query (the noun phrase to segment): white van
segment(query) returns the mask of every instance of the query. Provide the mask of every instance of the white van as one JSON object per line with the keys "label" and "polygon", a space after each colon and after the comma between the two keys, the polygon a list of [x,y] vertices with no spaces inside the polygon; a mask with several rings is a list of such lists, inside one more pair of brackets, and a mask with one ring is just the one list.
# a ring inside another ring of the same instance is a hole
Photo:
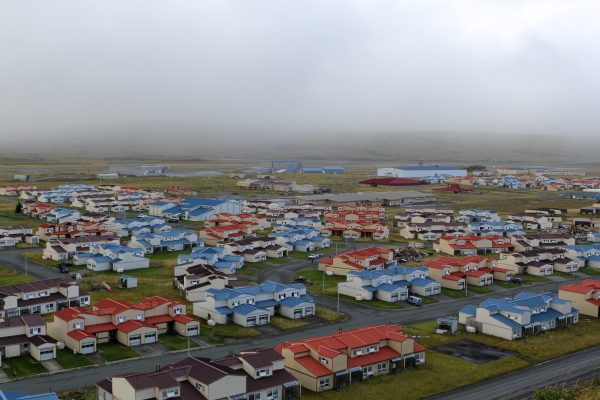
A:
{"label": "white van", "polygon": [[423,304],[423,300],[419,297],[415,296],[408,296],[407,300],[406,301],[410,304],[417,306],[421,306]]}

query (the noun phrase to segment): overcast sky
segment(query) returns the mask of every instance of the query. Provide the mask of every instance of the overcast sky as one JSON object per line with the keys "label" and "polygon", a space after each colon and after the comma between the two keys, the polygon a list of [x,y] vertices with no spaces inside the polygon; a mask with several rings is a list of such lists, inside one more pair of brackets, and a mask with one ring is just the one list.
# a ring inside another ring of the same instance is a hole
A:
{"label": "overcast sky", "polygon": [[502,0],[495,1],[261,0],[160,0],[0,0],[0,136],[5,147],[34,138],[37,146],[63,137],[96,143],[114,138],[166,137],[167,143],[187,134],[202,140],[217,141],[229,133],[276,134],[368,132],[453,131],[572,135],[599,135],[600,1]]}

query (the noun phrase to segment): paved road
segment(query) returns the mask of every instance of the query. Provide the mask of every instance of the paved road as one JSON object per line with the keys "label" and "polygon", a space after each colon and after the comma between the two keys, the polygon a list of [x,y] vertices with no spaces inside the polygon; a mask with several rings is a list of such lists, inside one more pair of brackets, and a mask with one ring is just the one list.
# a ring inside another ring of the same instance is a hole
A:
{"label": "paved road", "polygon": [[[211,357],[218,357],[227,355],[230,351],[237,352],[248,348],[259,347],[271,347],[283,341],[291,341],[313,336],[326,335],[335,332],[340,328],[349,329],[368,325],[392,322],[404,325],[431,320],[440,316],[456,314],[457,310],[465,305],[477,303],[488,297],[498,296],[499,292],[486,295],[479,295],[464,299],[455,300],[419,307],[411,307],[399,310],[383,310],[342,302],[341,310],[349,313],[353,318],[341,323],[318,326],[310,329],[279,334],[275,337],[265,337],[249,340],[244,340],[231,344],[202,349],[191,350],[191,354],[196,356]],[[51,389],[57,391],[74,390],[91,386],[96,382],[106,377],[131,372],[140,372],[153,370],[158,362],[163,365],[180,360],[185,355],[176,353],[150,357],[142,359],[126,361],[77,371],[66,371],[52,375],[33,378],[23,381],[15,381],[0,385],[0,389],[9,390],[22,389],[25,384],[31,392],[41,392]],[[559,285],[568,281],[546,283],[535,286],[535,291],[547,291],[556,290]],[[334,298],[317,296],[317,302],[331,307],[335,302]],[[502,295],[511,295],[522,290],[521,288],[503,290]]]}
{"label": "paved road", "polygon": [[554,385],[572,385],[579,381],[584,381],[600,374],[600,346],[598,346],[556,359],[538,364],[525,369],[478,383],[459,390],[429,398],[433,400],[450,400],[454,399],[469,400],[513,400],[530,399],[532,394],[536,389]]}
{"label": "paved road", "polygon": [[5,265],[15,269],[22,273],[26,273],[40,279],[47,279],[64,277],[64,275],[57,271],[57,270],[31,260],[27,260],[27,264],[21,255],[30,253],[39,254],[41,249],[32,248],[34,249],[16,249],[0,251],[0,265]]}

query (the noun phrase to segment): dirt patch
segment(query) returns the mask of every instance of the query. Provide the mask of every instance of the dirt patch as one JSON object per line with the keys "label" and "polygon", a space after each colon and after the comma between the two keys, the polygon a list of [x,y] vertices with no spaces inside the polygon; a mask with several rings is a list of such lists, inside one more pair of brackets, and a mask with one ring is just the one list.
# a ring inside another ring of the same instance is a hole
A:
{"label": "dirt patch", "polygon": [[501,359],[505,357],[517,354],[497,347],[488,346],[484,344],[465,339],[454,342],[438,346],[432,349],[438,352],[449,355],[468,361],[479,364],[483,364],[492,361]]}

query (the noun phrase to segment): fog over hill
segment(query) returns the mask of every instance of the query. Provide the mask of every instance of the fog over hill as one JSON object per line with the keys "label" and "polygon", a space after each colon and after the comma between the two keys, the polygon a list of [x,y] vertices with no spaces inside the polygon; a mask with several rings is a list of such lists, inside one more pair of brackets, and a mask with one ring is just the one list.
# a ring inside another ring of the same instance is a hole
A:
{"label": "fog over hill", "polygon": [[358,134],[331,132],[319,134],[293,133],[280,136],[251,133],[245,134],[230,134],[223,132],[217,132],[208,135],[186,134],[145,134],[143,139],[127,139],[126,133],[118,140],[93,140],[89,136],[69,138],[67,147],[60,143],[25,143],[0,150],[1,157],[5,159],[27,158],[33,154],[47,155],[52,154],[54,158],[67,157],[120,158],[136,160],[207,160],[230,159],[260,160],[279,159],[323,160],[354,162],[413,163],[421,161],[426,163],[469,164],[480,163],[490,165],[508,164],[600,167],[598,156],[600,138],[564,137],[545,135],[483,134],[446,132],[440,133],[425,132],[403,133],[364,133]]}

